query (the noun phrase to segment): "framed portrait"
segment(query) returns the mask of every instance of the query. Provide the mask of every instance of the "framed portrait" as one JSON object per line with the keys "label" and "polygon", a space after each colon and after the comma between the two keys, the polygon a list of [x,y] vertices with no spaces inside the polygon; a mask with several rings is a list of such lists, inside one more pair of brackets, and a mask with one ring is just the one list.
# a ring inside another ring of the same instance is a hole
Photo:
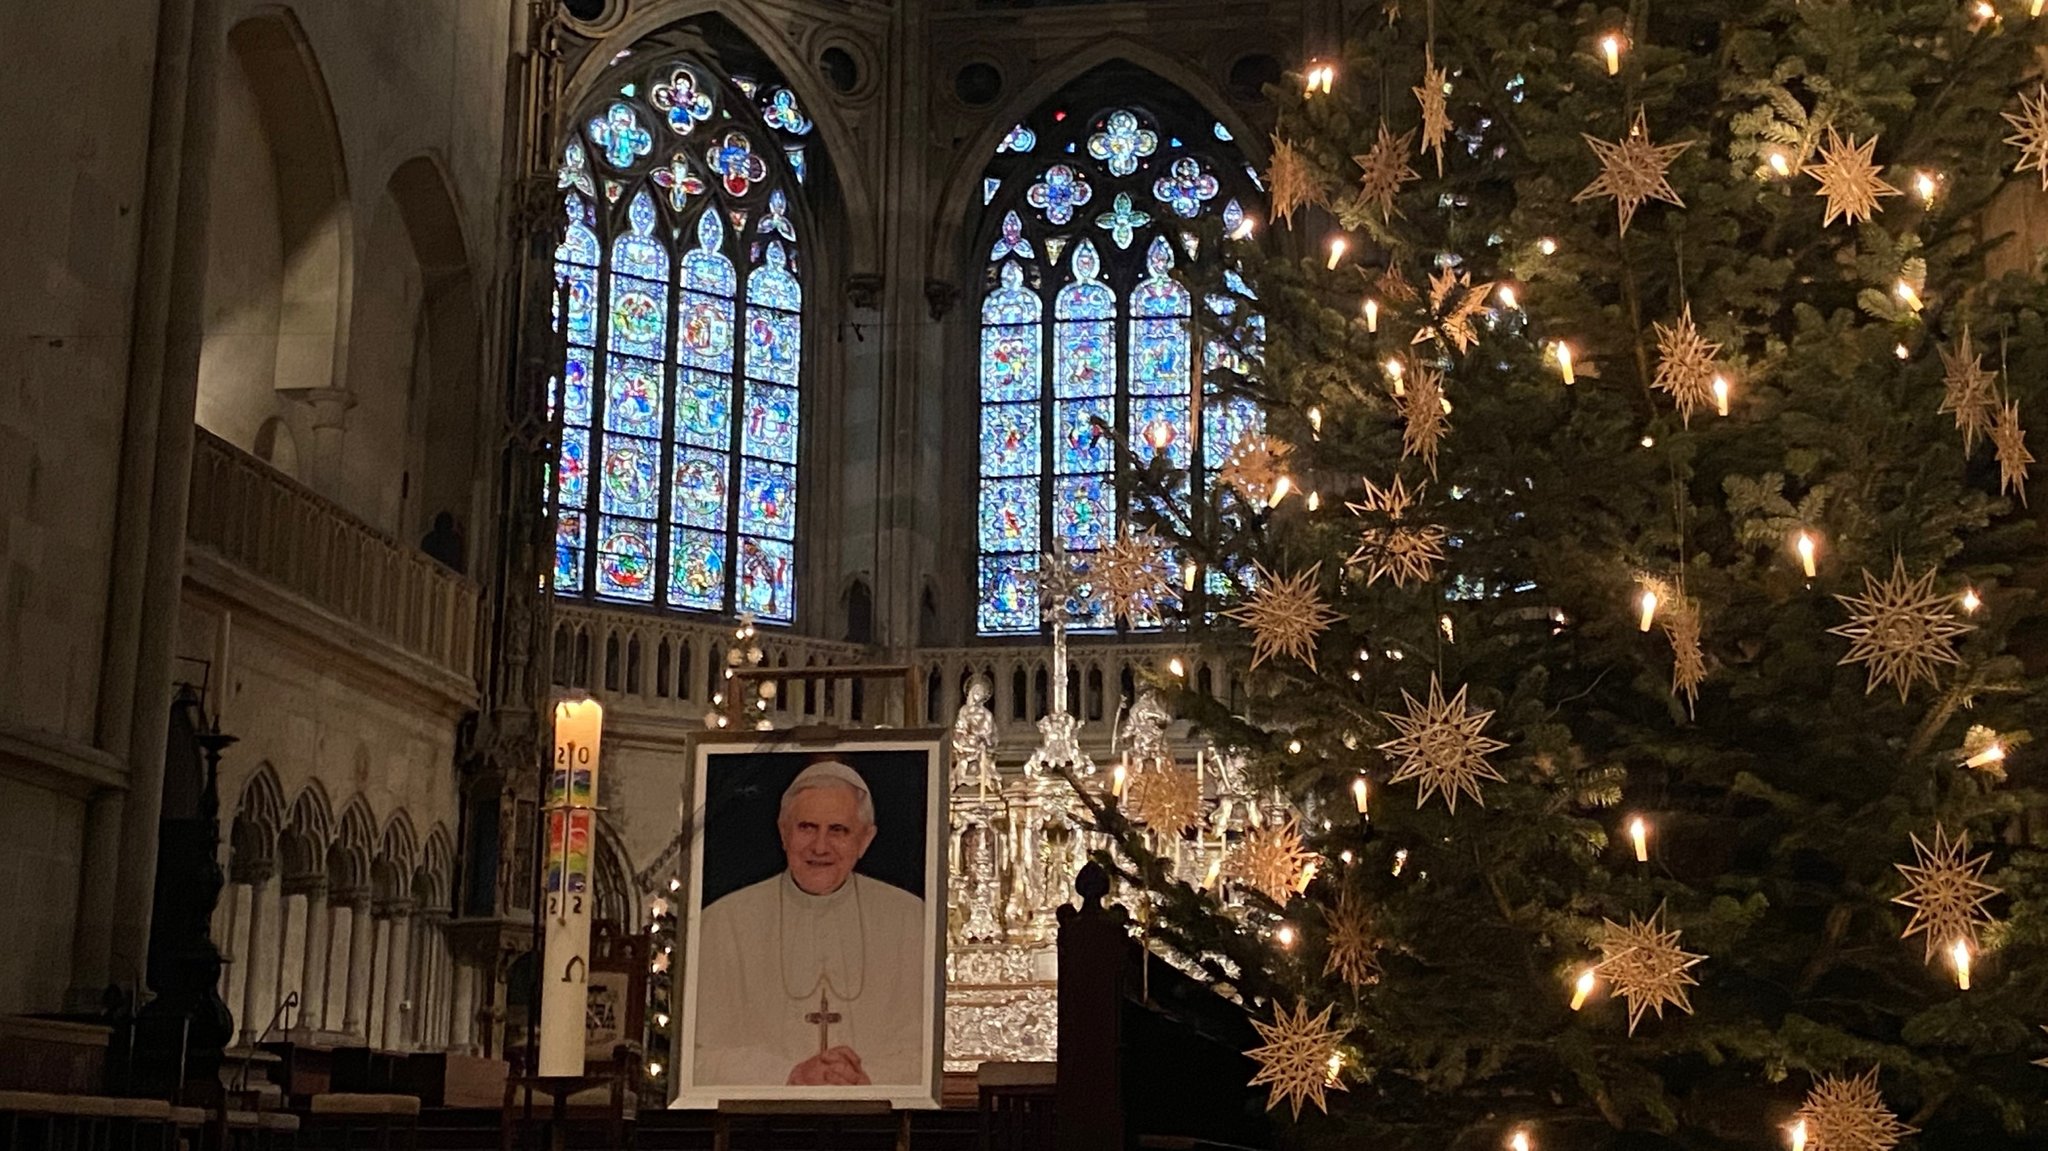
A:
{"label": "framed portrait", "polygon": [[699,737],[692,747],[685,898],[679,908],[678,1039],[673,1050],[676,1107],[712,1107],[725,1100],[884,1100],[901,1109],[939,1107],[946,895],[944,739],[935,731],[874,731],[814,742],[749,734]]}

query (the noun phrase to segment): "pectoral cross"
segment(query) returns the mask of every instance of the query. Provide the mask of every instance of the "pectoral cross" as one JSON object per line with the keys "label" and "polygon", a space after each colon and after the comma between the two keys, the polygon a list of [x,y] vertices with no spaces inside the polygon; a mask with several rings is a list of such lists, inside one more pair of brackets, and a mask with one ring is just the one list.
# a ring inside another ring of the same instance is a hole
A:
{"label": "pectoral cross", "polygon": [[817,1026],[819,1031],[818,1046],[818,1055],[823,1056],[829,1049],[829,1026],[842,1020],[841,1013],[829,1011],[828,993],[821,990],[817,1012],[807,1013],[804,1017],[804,1021]]}

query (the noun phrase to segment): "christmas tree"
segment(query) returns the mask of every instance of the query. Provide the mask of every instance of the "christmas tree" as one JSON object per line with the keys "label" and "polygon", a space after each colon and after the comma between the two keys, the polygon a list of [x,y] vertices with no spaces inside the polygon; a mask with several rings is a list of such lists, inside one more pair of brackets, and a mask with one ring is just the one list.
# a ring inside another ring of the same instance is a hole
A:
{"label": "christmas tree", "polygon": [[1217,746],[1236,746],[1295,816],[1245,830],[1216,883],[1170,866],[1187,833],[1145,826],[1139,806],[1099,801],[1113,866],[1144,891],[1151,941],[1240,1000],[1266,1040],[1252,1055],[1300,1141],[1380,1148],[1541,1147],[2021,1148],[2048,1140],[2048,1041],[2048,797],[2027,735],[2048,699],[2024,655],[2041,647],[2044,540],[2026,500],[2024,419],[2040,413],[2048,362],[2048,290],[1993,208],[2048,187],[2048,92],[2033,73],[2048,24],[2026,0],[1637,0],[1626,9],[1522,0],[1391,0],[1283,93],[1266,178],[1272,221],[1219,237],[1235,269],[1208,281],[1206,400],[1249,395],[1268,412],[1190,514],[1166,460],[1132,460],[1125,478],[1149,510],[1139,524],[1203,579],[1172,580],[1188,628],[1227,658],[1246,690],[1234,707],[1187,689],[1174,702]]}

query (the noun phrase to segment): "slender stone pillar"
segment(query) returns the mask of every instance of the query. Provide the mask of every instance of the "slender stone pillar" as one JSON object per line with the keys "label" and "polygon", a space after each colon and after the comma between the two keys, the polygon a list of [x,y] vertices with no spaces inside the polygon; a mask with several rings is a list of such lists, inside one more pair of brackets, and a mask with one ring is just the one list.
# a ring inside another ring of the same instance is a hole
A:
{"label": "slender stone pillar", "polygon": [[243,965],[245,969],[240,1029],[241,1040],[244,1045],[253,1045],[268,1021],[275,1005],[268,995],[276,989],[277,937],[274,925],[277,919],[277,887],[273,877],[265,875],[250,882],[251,897]]}
{"label": "slender stone pillar", "polygon": [[348,991],[344,1015],[343,1029],[352,1035],[361,1037],[367,1042],[369,1038],[368,1020],[372,977],[373,944],[375,931],[367,896],[358,899],[351,908],[351,928]]}
{"label": "slender stone pillar", "polygon": [[475,991],[475,968],[467,964],[457,964],[454,969],[453,990],[450,1017],[450,1049],[466,1053],[474,1053],[475,1017],[476,1010]]}
{"label": "slender stone pillar", "polygon": [[277,1028],[280,1034],[297,1023],[304,1004],[303,985],[308,901],[302,889],[294,882],[281,889],[276,982],[272,1000],[272,1010],[294,993],[299,993],[299,1007],[278,1018]]}
{"label": "slender stone pillar", "polygon": [[395,907],[388,921],[387,937],[386,984],[384,996],[383,1046],[389,1050],[408,1050],[411,1046],[407,1024],[411,1009],[408,973],[411,955],[412,918],[409,907]]}
{"label": "slender stone pillar", "polygon": [[306,1031],[316,1031],[324,1028],[328,973],[331,956],[329,941],[330,919],[325,879],[314,882],[307,890],[307,923],[304,944],[304,960],[300,1025]]}
{"label": "slender stone pillar", "polygon": [[331,920],[328,944],[328,973],[323,1017],[324,1025],[331,1030],[345,1030],[350,982],[350,966],[353,911],[349,896],[344,892],[330,897],[329,913]]}
{"label": "slender stone pillar", "polygon": [[223,970],[220,985],[221,996],[234,1015],[239,1017],[246,987],[248,912],[252,895],[247,884],[234,881],[224,892],[222,922],[218,937],[223,955]]}
{"label": "slender stone pillar", "polygon": [[384,1005],[390,982],[389,955],[390,920],[388,914],[378,915],[373,907],[372,914],[372,934],[369,949],[364,1023],[369,1047],[384,1050],[389,1042],[384,1027],[385,1017]]}

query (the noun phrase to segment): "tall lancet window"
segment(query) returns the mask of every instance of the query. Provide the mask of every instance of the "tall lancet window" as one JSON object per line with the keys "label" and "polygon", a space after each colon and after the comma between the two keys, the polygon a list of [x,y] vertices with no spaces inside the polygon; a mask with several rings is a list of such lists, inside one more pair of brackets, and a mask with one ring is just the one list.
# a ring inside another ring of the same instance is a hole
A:
{"label": "tall lancet window", "polygon": [[[1209,236],[1235,229],[1258,190],[1228,131],[1176,92],[1154,104],[1129,101],[1088,110],[1052,104],[1008,132],[984,176],[986,271],[980,304],[977,630],[984,635],[1037,633],[1042,626],[1035,582],[1039,553],[1056,539],[1081,558],[1111,544],[1130,517],[1116,486],[1116,436],[1141,463],[1164,455],[1202,491],[1235,442],[1262,422],[1255,406],[1206,386],[1194,348],[1193,299],[1175,271],[1217,255],[1201,241],[1202,221],[1216,219]],[[1117,626],[1104,607],[1076,626],[1104,630]],[[1236,301],[1223,295],[1207,302],[1211,315],[1224,318]],[[1129,622],[1140,631],[1163,623],[1155,613]],[[1198,398],[1203,433],[1194,433]],[[1213,367],[1220,345],[1204,353]]]}
{"label": "tall lancet window", "polygon": [[561,429],[559,456],[551,482],[556,511],[555,592],[566,597],[691,611],[751,612],[767,623],[793,621],[804,295],[800,257],[807,226],[802,193],[811,124],[786,86],[721,72],[695,57],[626,55],[613,65],[562,147],[559,181],[566,221],[555,259],[558,326],[567,351],[549,406]]}

